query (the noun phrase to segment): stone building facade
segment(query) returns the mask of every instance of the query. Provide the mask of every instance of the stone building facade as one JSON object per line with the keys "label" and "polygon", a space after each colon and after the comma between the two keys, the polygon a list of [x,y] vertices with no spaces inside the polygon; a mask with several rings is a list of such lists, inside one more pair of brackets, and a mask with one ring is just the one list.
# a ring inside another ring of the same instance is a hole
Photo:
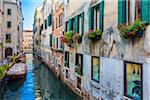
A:
{"label": "stone building facade", "polygon": [[[129,99],[146,100],[150,100],[149,91],[149,78],[150,54],[150,24],[150,7],[150,1],[148,0],[138,1],[140,0],[84,0],[80,1],[74,0],[64,0],[64,24],[63,22],[64,29],[64,33],[63,37],[67,40],[61,41],[64,46],[63,55],[62,59],[64,63],[62,69],[63,81],[74,91],[83,97],[83,100],[119,100],[123,99],[131,100]],[[58,33],[54,30],[52,34],[53,38],[56,38]],[[57,15],[54,10],[53,17],[54,23]],[[53,48],[56,45],[55,40],[53,40]],[[141,30],[138,28],[142,26]],[[52,67],[53,71],[56,69]],[[61,30],[58,31],[61,32]]]}
{"label": "stone building facade", "polygon": [[50,58],[50,37],[52,33],[52,25],[51,27],[52,21],[52,1],[50,0],[44,0],[42,9],[41,10],[41,29],[42,27],[41,34],[41,56],[46,60],[44,61],[48,62]]}
{"label": "stone building facade", "polygon": [[63,79],[63,52],[64,47],[62,43],[61,42],[61,37],[63,37],[64,31],[64,19],[63,21],[64,17],[64,4],[63,0],[54,0],[53,5],[53,14],[52,21],[53,19],[52,25],[53,29],[52,27],[52,35],[53,41],[51,51],[52,54],[50,55],[52,55],[53,63],[57,72],[59,73],[57,74],[62,74],[61,76],[62,76],[61,78]]}
{"label": "stone building facade", "polygon": [[33,31],[31,30],[24,30],[23,33],[23,49],[33,49]]}
{"label": "stone building facade", "polygon": [[33,34],[33,45],[34,51],[38,52],[39,54],[41,51],[41,13],[42,5],[41,5],[37,7],[35,11],[34,18],[33,31],[34,29]]}
{"label": "stone building facade", "polygon": [[23,24],[23,18],[22,14],[21,3],[20,1],[8,0],[1,0],[0,5],[1,5],[0,12],[1,14],[0,15],[1,19],[0,24],[1,22],[0,28],[1,26],[0,32],[1,30],[1,37],[2,43],[1,41],[2,47],[3,51],[2,49],[3,54],[1,58],[6,58],[7,56],[11,56],[12,54],[21,50],[22,50],[22,40]]}

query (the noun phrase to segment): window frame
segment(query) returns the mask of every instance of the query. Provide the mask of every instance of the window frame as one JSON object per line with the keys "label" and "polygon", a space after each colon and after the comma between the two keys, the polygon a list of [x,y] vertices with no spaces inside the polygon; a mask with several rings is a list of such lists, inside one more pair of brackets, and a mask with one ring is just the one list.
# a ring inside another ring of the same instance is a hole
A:
{"label": "window frame", "polygon": [[[78,63],[81,62],[81,65],[79,66],[80,68],[81,77],[83,74],[83,54],[76,53],[75,58],[75,65],[76,67]],[[79,61],[79,59],[77,58],[81,57],[81,61]]]}
{"label": "window frame", "polygon": [[[6,42],[7,43],[11,43],[12,41],[11,36],[12,35],[7,33],[5,38]],[[7,40],[10,40],[10,42],[7,42]]]}
{"label": "window frame", "polygon": [[[91,59],[91,79],[96,82],[99,83],[100,81],[100,57],[96,56],[92,56]],[[99,63],[98,70],[98,80],[95,80],[93,77],[93,58],[98,58]]]}
{"label": "window frame", "polygon": [[141,81],[141,100],[143,100],[143,64],[141,63],[134,62],[128,61],[124,61],[124,96],[128,97],[129,98],[134,99],[132,97],[127,95],[127,83],[126,85],[127,81],[126,68],[127,67],[126,64],[135,64],[140,65],[141,73],[140,77]]}
{"label": "window frame", "polygon": [[11,16],[12,13],[10,12],[12,11],[9,7],[7,10],[7,15]]}
{"label": "window frame", "polygon": [[[68,62],[67,65],[64,66],[69,68],[69,52],[67,51],[65,51],[65,57],[64,61],[66,62],[67,61]],[[67,57],[67,58],[66,59],[66,57]]]}
{"label": "window frame", "polygon": [[82,18],[81,13],[78,17],[79,21],[78,19],[79,23],[78,21],[79,25],[78,28],[80,29],[78,30],[80,35],[82,35],[82,29],[83,31],[82,26]]}
{"label": "window frame", "polygon": [[7,21],[7,29],[10,29],[12,25],[10,24],[12,24],[11,21]]}
{"label": "window frame", "polygon": [[93,7],[94,11],[94,30],[99,30],[99,23],[100,23],[99,19],[100,13],[99,12],[100,8],[99,5],[101,4],[99,4]]}

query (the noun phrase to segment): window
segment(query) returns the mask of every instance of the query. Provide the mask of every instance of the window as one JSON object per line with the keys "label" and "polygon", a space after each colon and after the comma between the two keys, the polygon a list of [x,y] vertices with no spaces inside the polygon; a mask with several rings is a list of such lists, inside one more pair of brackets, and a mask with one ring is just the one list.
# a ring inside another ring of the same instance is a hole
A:
{"label": "window", "polygon": [[150,23],[150,19],[148,18],[150,18],[149,9],[150,2],[149,2],[145,0],[135,0],[135,2],[132,2],[132,0],[119,0],[118,5],[118,25],[123,24],[129,24],[133,22],[135,21],[133,20],[140,19],[144,22],[146,23]]}
{"label": "window", "polygon": [[67,68],[66,71],[66,78],[69,78],[69,74]]}
{"label": "window", "polygon": [[63,21],[62,16],[63,18],[62,14],[62,12],[59,16],[59,27],[62,26]]}
{"label": "window", "polygon": [[63,49],[63,45],[61,41],[61,37],[59,37],[59,48],[62,49]]}
{"label": "window", "polygon": [[77,77],[77,88],[81,90],[81,78]]}
{"label": "window", "polygon": [[52,34],[50,34],[50,47],[52,47]]}
{"label": "window", "polygon": [[47,29],[47,20],[45,20],[45,29]]}
{"label": "window", "polygon": [[18,24],[17,30],[19,31],[19,26]]}
{"label": "window", "polygon": [[78,21],[79,25],[78,28],[79,26],[79,30],[78,30],[80,35],[84,33],[84,13],[83,13],[79,15],[79,23]]}
{"label": "window", "polygon": [[53,38],[53,48],[56,48],[55,38],[54,40]]}
{"label": "window", "polygon": [[76,62],[75,60],[76,64],[75,72],[79,74],[79,75],[83,75],[83,55],[81,54],[76,54]]}
{"label": "window", "polygon": [[11,43],[11,34],[6,34],[6,43]]}
{"label": "window", "polygon": [[[141,2],[140,0],[136,0],[135,3],[135,19],[141,18],[141,15],[142,11],[141,13],[142,9]],[[150,4],[149,3],[149,5],[150,5]]]}
{"label": "window", "polygon": [[67,67],[69,67],[69,52],[66,51],[65,54],[65,60],[64,65]]}
{"label": "window", "polygon": [[92,80],[97,81],[95,82],[99,82],[99,74],[100,70],[99,65],[100,67],[100,62],[99,57],[92,57],[92,64],[91,62],[92,66]]}
{"label": "window", "polygon": [[124,70],[125,68],[124,73],[124,79],[125,77],[124,82],[124,95],[132,99],[141,100],[142,100],[142,64],[135,63],[129,62],[125,62],[125,64],[124,68],[125,66]]}
{"label": "window", "polygon": [[102,1],[97,5],[95,6],[90,8],[89,19],[89,30],[99,30],[103,31],[103,24],[104,10],[104,1]]}
{"label": "window", "polygon": [[66,23],[65,31],[67,32],[68,30],[68,20]]}
{"label": "window", "polygon": [[70,0],[67,0],[67,2],[68,4]]}
{"label": "window", "polygon": [[82,19],[80,14],[79,17],[79,34],[82,34]]}
{"label": "window", "polygon": [[56,24],[56,30],[57,28],[57,17],[55,22]]}
{"label": "window", "polygon": [[11,28],[11,22],[9,21],[7,21],[7,28]]}
{"label": "window", "polygon": [[58,37],[56,42],[57,46],[57,50],[59,46],[57,45],[59,45],[58,41]]}
{"label": "window", "polygon": [[99,5],[95,7],[94,10],[94,20],[95,18],[94,23],[94,30],[99,30]]}
{"label": "window", "polygon": [[75,23],[73,18],[71,21],[71,31],[74,31]]}
{"label": "window", "polygon": [[11,15],[11,9],[7,9],[7,15]]}
{"label": "window", "polygon": [[53,31],[55,27],[54,26],[54,21],[52,21],[52,29]]}

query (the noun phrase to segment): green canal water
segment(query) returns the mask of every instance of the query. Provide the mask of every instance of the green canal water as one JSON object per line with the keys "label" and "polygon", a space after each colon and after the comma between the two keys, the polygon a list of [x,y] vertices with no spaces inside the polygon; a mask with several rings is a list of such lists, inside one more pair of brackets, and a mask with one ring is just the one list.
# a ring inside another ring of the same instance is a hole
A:
{"label": "green canal water", "polygon": [[34,99],[41,100],[81,100],[81,98],[74,93],[68,88],[56,77],[53,74],[49,68],[41,63],[39,60],[35,59],[34,59],[32,54],[27,54],[29,55],[26,55],[27,60],[26,63],[28,67],[28,71],[24,80],[14,81],[16,82],[10,81],[6,81],[6,86],[3,93],[1,94],[0,95],[0,100],[36,100]]}

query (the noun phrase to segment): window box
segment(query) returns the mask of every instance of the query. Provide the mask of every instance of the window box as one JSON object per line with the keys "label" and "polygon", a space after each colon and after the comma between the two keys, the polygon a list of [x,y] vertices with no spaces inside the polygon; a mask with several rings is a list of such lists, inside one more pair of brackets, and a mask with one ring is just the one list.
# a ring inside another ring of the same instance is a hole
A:
{"label": "window box", "polygon": [[101,39],[103,33],[101,32],[103,31],[97,30],[96,31],[90,30],[87,36],[90,40],[95,41],[97,41]]}
{"label": "window box", "polygon": [[118,28],[122,37],[126,39],[137,37],[142,37],[144,33],[144,32],[146,29],[146,25],[138,19],[139,20],[137,20],[131,25],[126,26],[128,25],[120,25]]}

